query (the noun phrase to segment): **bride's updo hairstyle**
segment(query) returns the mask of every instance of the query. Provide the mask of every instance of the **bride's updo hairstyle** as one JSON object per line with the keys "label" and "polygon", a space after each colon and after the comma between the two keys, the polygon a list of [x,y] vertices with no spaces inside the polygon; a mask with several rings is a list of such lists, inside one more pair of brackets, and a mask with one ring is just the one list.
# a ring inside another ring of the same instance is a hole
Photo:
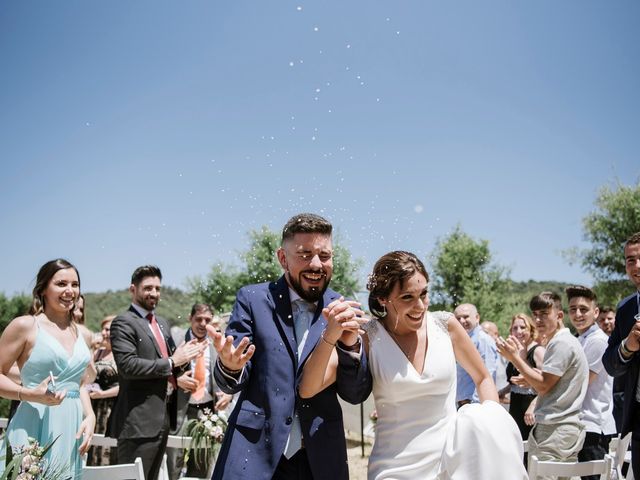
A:
{"label": "bride's updo hairstyle", "polygon": [[370,312],[378,319],[382,318],[386,316],[386,310],[379,302],[378,298],[387,298],[391,293],[398,282],[401,289],[404,285],[405,281],[417,273],[422,274],[429,283],[429,276],[424,265],[419,258],[412,253],[404,251],[394,251],[386,254],[379,259],[374,266],[373,271],[368,277],[367,290],[370,292],[368,302]]}

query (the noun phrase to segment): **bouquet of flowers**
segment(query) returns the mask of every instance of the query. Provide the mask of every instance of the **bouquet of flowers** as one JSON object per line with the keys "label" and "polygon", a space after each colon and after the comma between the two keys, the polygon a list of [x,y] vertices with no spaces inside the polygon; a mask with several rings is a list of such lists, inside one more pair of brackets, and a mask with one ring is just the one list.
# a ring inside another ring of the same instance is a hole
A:
{"label": "bouquet of flowers", "polygon": [[56,437],[53,441],[43,447],[33,438],[28,438],[28,444],[15,449],[12,449],[8,444],[6,449],[7,453],[6,458],[0,460],[7,461],[5,471],[0,476],[0,480],[56,480],[65,478],[68,469],[63,466],[57,466],[46,460],[43,457],[49,450],[58,437]]}
{"label": "bouquet of flowers", "polygon": [[227,415],[223,412],[214,413],[209,409],[204,409],[199,418],[187,421],[185,434],[191,437],[191,442],[185,452],[184,464],[187,464],[191,449],[194,453],[194,459],[197,465],[200,466],[211,464],[221,445],[228,424]]}

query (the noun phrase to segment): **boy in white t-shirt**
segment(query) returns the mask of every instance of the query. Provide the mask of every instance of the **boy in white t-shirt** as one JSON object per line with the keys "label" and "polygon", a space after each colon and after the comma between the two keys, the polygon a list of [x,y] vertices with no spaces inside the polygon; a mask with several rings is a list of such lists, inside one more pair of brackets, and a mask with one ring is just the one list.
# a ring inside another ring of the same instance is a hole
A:
{"label": "boy in white t-shirt", "polygon": [[[609,441],[616,431],[614,418],[612,412],[613,404],[612,400],[613,378],[605,371],[602,361],[602,357],[607,347],[608,337],[596,323],[599,313],[596,294],[589,288],[582,286],[572,286],[565,289],[569,304],[569,318],[579,335],[578,340],[584,351],[589,365],[589,383],[585,399],[583,403],[581,420],[585,426],[586,433],[584,445],[578,455],[579,461],[602,460],[609,449]],[[584,480],[598,480],[599,475],[582,477]]]}
{"label": "boy in white t-shirt", "polygon": [[511,336],[507,339],[499,338],[497,344],[500,353],[509,359],[518,370],[526,382],[537,391],[538,395],[535,411],[536,426],[531,430],[528,441],[529,458],[534,455],[541,460],[576,461],[585,438],[584,427],[579,418],[588,383],[588,365],[585,355],[579,342],[563,324],[564,315],[560,298],[555,292],[543,292],[530,300],[530,307],[539,335],[547,340],[546,350],[541,372],[529,366],[521,352],[524,348],[517,339]]}

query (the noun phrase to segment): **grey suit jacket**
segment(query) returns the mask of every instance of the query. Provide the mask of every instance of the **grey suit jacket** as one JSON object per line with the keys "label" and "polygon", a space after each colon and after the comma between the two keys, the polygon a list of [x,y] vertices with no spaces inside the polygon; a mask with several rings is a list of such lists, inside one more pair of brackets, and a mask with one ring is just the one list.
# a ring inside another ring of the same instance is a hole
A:
{"label": "grey suit jacket", "polygon": [[[163,358],[146,318],[142,318],[132,305],[128,310],[114,319],[111,325],[111,344],[118,371],[120,388],[108,424],[107,435],[116,438],[148,438],[157,436],[164,425],[167,417],[161,412],[168,412],[171,427],[176,425],[176,394],[167,396],[167,385],[170,375],[179,373],[178,369],[172,373],[169,361]],[[171,337],[168,322],[161,317],[155,316],[166,341],[170,356],[175,350],[175,344]]]}

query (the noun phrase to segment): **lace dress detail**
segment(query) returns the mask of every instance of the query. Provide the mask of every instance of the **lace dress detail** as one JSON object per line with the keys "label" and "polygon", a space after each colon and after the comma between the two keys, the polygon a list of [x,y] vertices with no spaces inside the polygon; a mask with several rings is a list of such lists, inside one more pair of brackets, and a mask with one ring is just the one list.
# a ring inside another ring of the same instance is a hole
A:
{"label": "lace dress detail", "polygon": [[452,313],[445,311],[438,311],[434,312],[429,312],[429,314],[433,319],[436,326],[438,327],[448,335],[449,335],[448,326],[448,321],[453,318],[454,318]]}

